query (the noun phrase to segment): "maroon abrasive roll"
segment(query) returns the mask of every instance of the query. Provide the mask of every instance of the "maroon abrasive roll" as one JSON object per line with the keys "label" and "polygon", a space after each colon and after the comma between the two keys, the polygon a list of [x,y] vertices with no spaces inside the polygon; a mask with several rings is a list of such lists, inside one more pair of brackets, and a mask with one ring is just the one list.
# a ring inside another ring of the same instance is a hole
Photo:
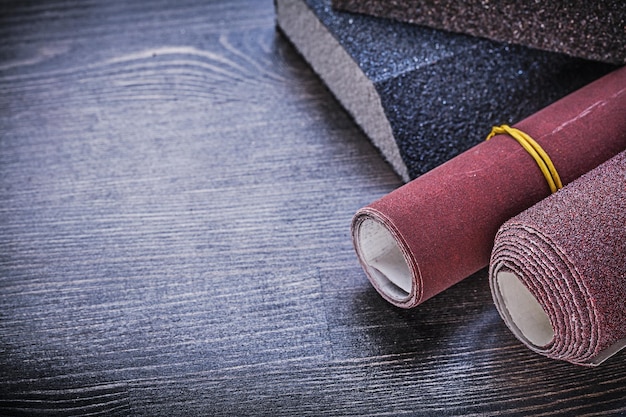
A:
{"label": "maroon abrasive roll", "polygon": [[[414,307],[488,265],[497,229],[506,221],[549,195],[549,187],[534,159],[512,138],[506,135],[498,135],[461,154],[358,211],[352,220],[352,238],[359,260],[372,284],[383,297],[396,306],[407,308]],[[623,67],[565,97],[515,125],[536,140],[550,156],[564,184],[568,183],[626,149],[626,67]]]}
{"label": "maroon abrasive roll", "polygon": [[489,278],[493,297],[500,314],[513,333],[532,350],[549,357],[587,366],[598,365],[626,345],[626,150],[544,200],[506,222],[497,233],[490,263]]}

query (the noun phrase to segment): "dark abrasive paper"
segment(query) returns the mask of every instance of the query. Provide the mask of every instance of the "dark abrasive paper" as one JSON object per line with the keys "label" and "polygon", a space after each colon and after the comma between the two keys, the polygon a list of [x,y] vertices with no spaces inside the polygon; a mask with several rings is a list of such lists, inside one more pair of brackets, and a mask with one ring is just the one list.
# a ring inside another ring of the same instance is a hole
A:
{"label": "dark abrasive paper", "polygon": [[[413,307],[451,286],[487,265],[497,230],[506,221],[549,195],[549,187],[534,159],[513,139],[506,135],[498,135],[478,145],[360,210],[355,215],[352,226],[354,244],[361,263],[373,285],[389,302],[402,307]],[[626,149],[626,67],[622,67],[514,125],[536,140],[551,158],[564,184],[568,183]]]}
{"label": "dark abrasive paper", "polygon": [[332,0],[333,6],[339,9],[395,19],[459,33],[463,33],[504,42],[515,43],[545,50],[566,53],[573,56],[617,64],[626,63],[626,3],[622,0],[571,0],[557,1],[481,0]]}
{"label": "dark abrasive paper", "polygon": [[612,70],[613,66],[573,58],[560,54],[486,40],[368,16],[334,11],[329,0],[276,0],[277,20],[279,26],[399,174],[406,181],[417,177],[482,141],[493,124],[511,124],[526,117],[589,82]]}
{"label": "dark abrasive paper", "polygon": [[549,357],[583,365],[597,365],[626,346],[626,157],[625,151],[504,224],[496,236],[490,267],[490,282],[495,303],[502,317],[516,336],[533,350]]}

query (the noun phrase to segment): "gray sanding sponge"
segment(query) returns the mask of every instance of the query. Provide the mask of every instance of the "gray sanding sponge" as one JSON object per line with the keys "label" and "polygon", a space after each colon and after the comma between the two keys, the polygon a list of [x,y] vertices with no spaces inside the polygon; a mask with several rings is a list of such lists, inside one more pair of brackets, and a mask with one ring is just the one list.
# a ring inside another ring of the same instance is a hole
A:
{"label": "gray sanding sponge", "polygon": [[275,0],[278,26],[294,45],[397,172],[406,181],[415,178],[484,140],[492,125],[516,122],[615,68],[611,65],[583,60],[556,53],[547,52],[370,16],[336,11],[332,8],[330,0]]}
{"label": "gray sanding sponge", "polygon": [[459,33],[483,37],[494,40],[518,44],[545,50],[564,53],[574,56],[616,64],[626,64],[626,2],[622,0],[573,0],[551,1],[483,0],[332,0],[333,6],[339,9],[395,19]]}

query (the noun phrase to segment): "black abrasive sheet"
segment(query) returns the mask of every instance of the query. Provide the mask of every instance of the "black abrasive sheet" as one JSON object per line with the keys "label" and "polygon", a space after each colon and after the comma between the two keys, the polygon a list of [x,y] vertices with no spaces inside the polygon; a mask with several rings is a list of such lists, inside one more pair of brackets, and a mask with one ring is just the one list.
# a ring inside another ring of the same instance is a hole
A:
{"label": "black abrasive sheet", "polygon": [[[359,83],[368,82],[374,86],[376,97],[362,97],[355,100],[362,104],[379,100],[392,133],[389,143],[375,143],[387,159],[391,160],[389,149],[396,148],[406,168],[404,172],[395,165],[396,171],[407,181],[417,177],[484,140],[493,125],[511,124],[534,113],[558,99],[612,70],[615,66],[574,58],[564,55],[447,32],[381,18],[336,11],[331,6],[331,0],[276,0],[278,25],[324,81],[343,71],[341,82],[328,86],[358,122],[361,110],[354,107],[341,90],[356,91]],[[335,58],[337,49],[347,52],[342,57]],[[356,63],[357,71],[345,70]],[[321,33],[331,36],[322,40]],[[306,33],[309,24],[313,29]]]}

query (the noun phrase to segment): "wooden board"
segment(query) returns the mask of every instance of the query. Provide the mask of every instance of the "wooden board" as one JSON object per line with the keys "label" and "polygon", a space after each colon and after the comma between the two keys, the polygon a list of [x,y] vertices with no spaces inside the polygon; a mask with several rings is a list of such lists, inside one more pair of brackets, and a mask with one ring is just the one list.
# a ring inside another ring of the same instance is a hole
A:
{"label": "wooden board", "polygon": [[626,413],[626,360],[623,352],[598,369],[590,370],[545,359],[527,350],[509,333],[493,306],[484,270],[413,311],[401,311],[383,301],[368,283],[354,255],[348,229],[354,211],[402,184],[290,45],[275,31],[272,1],[95,2],[53,1],[36,3],[6,2],[0,3],[0,203],[0,415],[514,415],[586,415]]}

